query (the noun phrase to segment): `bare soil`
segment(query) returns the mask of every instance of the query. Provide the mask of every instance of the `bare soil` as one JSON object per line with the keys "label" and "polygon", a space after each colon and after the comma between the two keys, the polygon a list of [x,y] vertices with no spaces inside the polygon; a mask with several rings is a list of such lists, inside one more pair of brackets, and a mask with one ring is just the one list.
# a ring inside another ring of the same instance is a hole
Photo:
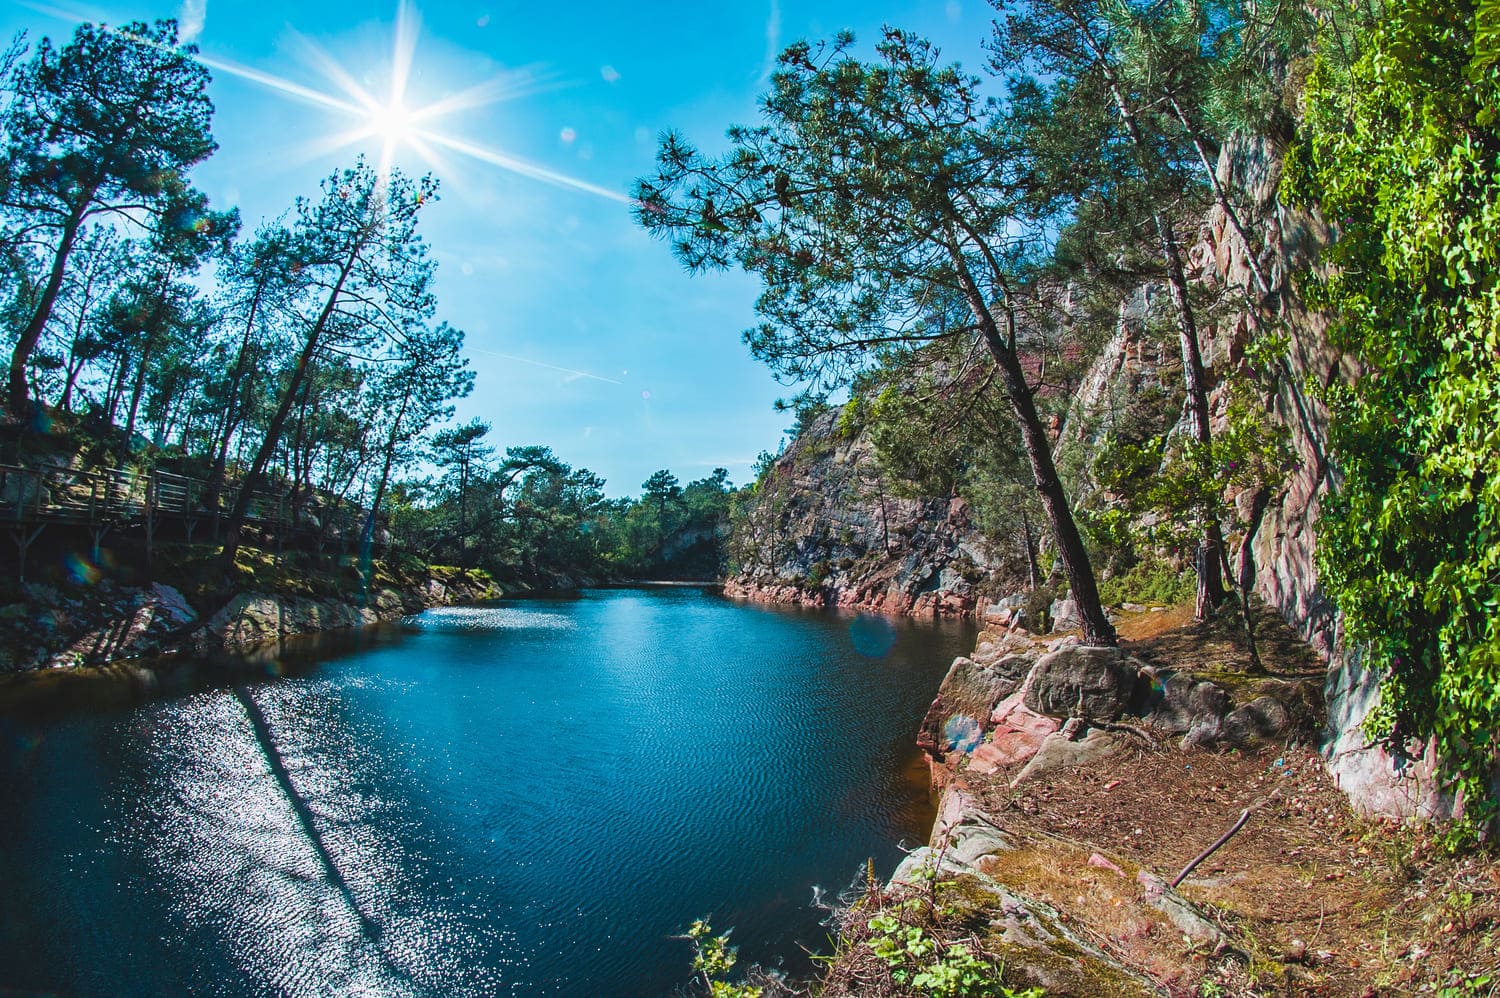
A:
{"label": "bare soil", "polygon": [[[1438,846],[1439,829],[1356,815],[1309,744],[1265,745],[1253,750],[1185,751],[1168,743],[1157,752],[1135,747],[1099,767],[1053,771],[1010,789],[1011,771],[965,778],[983,808],[1004,825],[1065,839],[1170,880],[1250,810],[1244,827],[1182,882],[1180,893],[1213,914],[1233,950],[1215,957],[1169,941],[1180,958],[1178,972],[1159,973],[1160,948],[1117,940],[1109,951],[1151,974],[1171,994],[1353,996],[1428,994],[1459,996],[1500,994],[1500,862],[1489,848],[1454,857]],[[1132,654],[1156,665],[1202,674],[1231,686],[1237,677],[1253,679],[1240,621],[1228,613],[1202,625],[1192,623],[1190,607],[1121,620],[1120,630]],[[1263,607],[1257,611],[1257,641],[1266,675],[1284,679],[1321,679],[1321,662],[1274,613]],[[1039,871],[1031,886],[1048,901],[1086,923],[1101,916],[1063,871]],[[1098,868],[1086,867],[1077,876],[1107,881]],[[1110,944],[1108,917],[1093,927]]]}

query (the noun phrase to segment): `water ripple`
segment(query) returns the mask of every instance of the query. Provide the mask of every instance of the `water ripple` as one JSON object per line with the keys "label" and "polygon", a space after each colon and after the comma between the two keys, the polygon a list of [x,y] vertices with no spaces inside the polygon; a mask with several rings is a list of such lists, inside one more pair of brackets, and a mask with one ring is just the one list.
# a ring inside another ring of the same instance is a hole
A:
{"label": "water ripple", "polygon": [[417,630],[459,632],[468,631],[545,630],[571,630],[577,627],[575,620],[561,612],[513,607],[452,607],[428,610],[403,619],[403,625]]}

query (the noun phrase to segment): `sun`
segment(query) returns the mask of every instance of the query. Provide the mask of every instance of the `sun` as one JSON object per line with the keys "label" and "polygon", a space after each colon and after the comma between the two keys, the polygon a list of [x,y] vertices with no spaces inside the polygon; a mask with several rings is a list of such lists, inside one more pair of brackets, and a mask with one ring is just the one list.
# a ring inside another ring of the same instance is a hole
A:
{"label": "sun", "polygon": [[373,139],[378,145],[380,175],[389,176],[399,154],[411,152],[436,170],[445,166],[439,151],[453,152],[528,178],[628,204],[629,198],[621,193],[464,138],[445,129],[442,120],[461,112],[521,98],[552,84],[528,70],[506,72],[467,88],[451,91],[434,100],[408,104],[421,18],[411,0],[397,0],[392,51],[382,73],[377,69],[372,75],[387,77],[384,100],[358,81],[355,74],[311,41],[293,33],[302,42],[311,63],[333,86],[331,90],[309,85],[226,60],[198,54],[197,59],[209,68],[243,78],[284,96],[343,114],[352,120],[351,128],[330,133],[297,151],[307,160],[350,146],[366,146]]}
{"label": "sun", "polygon": [[388,104],[372,108],[369,113],[368,128],[375,135],[383,139],[387,144],[410,143],[419,133],[417,118],[404,104],[400,97],[395,97]]}

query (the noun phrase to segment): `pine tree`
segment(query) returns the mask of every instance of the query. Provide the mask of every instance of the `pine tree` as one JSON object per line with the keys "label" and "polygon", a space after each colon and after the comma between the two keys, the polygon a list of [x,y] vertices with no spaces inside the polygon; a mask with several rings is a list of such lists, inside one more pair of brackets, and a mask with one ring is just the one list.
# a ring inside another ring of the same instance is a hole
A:
{"label": "pine tree", "polygon": [[637,182],[637,218],[648,230],[666,239],[690,271],[738,266],[760,277],[764,288],[756,308],[766,322],[745,334],[752,351],[785,378],[830,386],[847,380],[883,350],[904,350],[941,339],[967,338],[988,352],[1017,426],[1089,643],[1114,645],[1116,637],[1099,600],[1096,580],[1054,461],[1024,359],[1029,315],[1047,311],[1048,294],[1035,285],[1029,257],[1040,238],[1028,229],[1020,156],[971,77],[941,62],[929,42],[889,29],[870,63],[849,56],[852,36],[842,35],[830,46],[794,45],[783,54],[758,126],[731,129],[729,152],[708,159],[675,133],[665,137],[658,152],[659,174]]}
{"label": "pine tree", "polygon": [[13,97],[4,114],[6,183],[0,193],[7,228],[28,230],[28,239],[47,239],[42,281],[27,302],[26,315],[10,360],[7,405],[16,416],[28,412],[31,402],[25,371],[61,292],[74,245],[89,220],[107,215],[124,222],[143,222],[165,237],[187,233],[227,235],[238,225],[237,216],[209,213],[205,197],[187,183],[186,171],[215,151],[209,123],[213,109],[207,95],[208,73],[193,57],[194,47],[179,45],[174,21],[159,21],[150,26],[136,21],[121,29],[82,24],[69,43],[57,50],[44,38],[31,57],[14,71]]}
{"label": "pine tree", "polygon": [[436,182],[429,177],[415,182],[396,172],[384,176],[361,160],[355,167],[334,173],[324,181],[321,199],[299,201],[293,225],[291,254],[302,285],[301,311],[295,333],[301,348],[280,392],[277,405],[241,486],[227,524],[220,565],[231,571],[254,491],[261,486],[268,464],[281,443],[290,413],[302,397],[304,383],[319,353],[334,342],[346,349],[371,348],[386,340],[402,336],[413,324],[428,321],[436,308],[430,288],[434,268],[415,226],[422,206],[436,196]]}

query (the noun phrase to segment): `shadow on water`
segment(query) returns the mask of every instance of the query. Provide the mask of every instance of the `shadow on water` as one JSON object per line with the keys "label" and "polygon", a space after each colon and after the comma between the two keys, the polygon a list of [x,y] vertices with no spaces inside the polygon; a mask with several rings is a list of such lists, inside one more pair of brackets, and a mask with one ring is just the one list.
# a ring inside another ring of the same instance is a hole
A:
{"label": "shadow on water", "polygon": [[255,734],[256,740],[277,783],[294,812],[306,838],[320,861],[328,881],[341,895],[357,919],[365,937],[380,954],[383,963],[394,973],[404,978],[409,976],[391,961],[380,944],[383,934],[381,926],[363,910],[324,842],[311,809],[294,785],[276,744],[267,719],[244,685],[233,686],[233,694],[243,708]]}

